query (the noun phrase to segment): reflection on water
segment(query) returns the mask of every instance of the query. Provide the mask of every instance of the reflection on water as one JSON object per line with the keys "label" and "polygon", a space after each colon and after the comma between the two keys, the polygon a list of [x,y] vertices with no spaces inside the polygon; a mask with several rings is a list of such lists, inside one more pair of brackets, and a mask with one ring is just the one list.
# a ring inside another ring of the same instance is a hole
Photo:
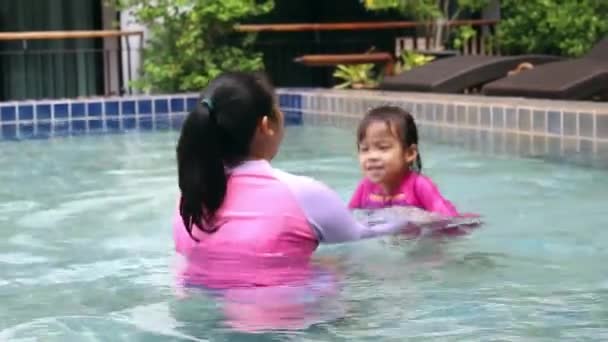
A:
{"label": "reflection on water", "polygon": [[[255,274],[251,273],[249,268],[239,268],[235,259],[230,263],[225,263],[228,258],[224,258],[219,263],[232,271],[224,283],[222,278],[227,272],[209,274],[208,270],[202,274],[195,274],[190,268],[189,273],[178,272],[176,292],[180,300],[200,301],[200,298],[213,299],[216,306],[224,317],[223,324],[237,331],[246,332],[257,332],[269,330],[282,330],[305,329],[313,324],[339,318],[344,314],[340,309],[339,272],[326,263],[294,264],[288,267],[290,261],[286,258],[280,261],[274,256],[272,261],[263,261],[264,257],[254,257],[258,265],[255,269]],[[283,275],[283,281],[275,281],[274,285],[255,286],[256,280],[279,279],[278,275]],[[178,310],[174,313],[186,320],[190,310]],[[249,260],[246,265],[251,265],[253,261]],[[205,285],[210,283],[214,288]]]}

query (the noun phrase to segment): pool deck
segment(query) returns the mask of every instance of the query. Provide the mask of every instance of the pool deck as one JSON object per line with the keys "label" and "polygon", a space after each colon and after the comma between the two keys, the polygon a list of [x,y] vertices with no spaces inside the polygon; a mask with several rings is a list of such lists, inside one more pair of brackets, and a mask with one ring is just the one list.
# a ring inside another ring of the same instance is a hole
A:
{"label": "pool deck", "polygon": [[[456,145],[486,153],[512,155],[574,162],[578,164],[600,167],[608,167],[608,103],[579,101],[561,101],[481,96],[359,90],[345,90],[302,88],[284,88],[278,90],[280,103],[290,124],[330,125],[344,127],[353,127],[368,109],[383,104],[398,105],[413,113],[421,129],[421,139]],[[106,97],[79,99],[0,102],[0,140],[18,140],[69,135],[98,134],[143,130],[156,130],[179,129],[186,114],[198,102],[198,93],[163,95],[143,95],[124,97]]]}

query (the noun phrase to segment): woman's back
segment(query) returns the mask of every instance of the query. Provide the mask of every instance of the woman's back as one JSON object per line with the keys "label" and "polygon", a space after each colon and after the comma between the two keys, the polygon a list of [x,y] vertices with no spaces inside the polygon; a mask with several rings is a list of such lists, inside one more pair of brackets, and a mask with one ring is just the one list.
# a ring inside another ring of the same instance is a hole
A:
{"label": "woman's back", "polygon": [[[186,258],[188,275],[195,275],[208,284],[213,278],[222,279],[223,283],[247,279],[258,285],[268,285],[286,277],[285,270],[295,266],[307,264],[318,243],[318,239],[309,223],[298,202],[286,184],[275,176],[270,165],[266,161],[246,162],[232,171],[228,179],[226,196],[214,219],[215,232],[207,233],[196,227],[192,229],[192,238],[188,233],[179,215],[177,215],[174,224],[174,236],[177,250]],[[265,269],[263,277],[259,271]]]}

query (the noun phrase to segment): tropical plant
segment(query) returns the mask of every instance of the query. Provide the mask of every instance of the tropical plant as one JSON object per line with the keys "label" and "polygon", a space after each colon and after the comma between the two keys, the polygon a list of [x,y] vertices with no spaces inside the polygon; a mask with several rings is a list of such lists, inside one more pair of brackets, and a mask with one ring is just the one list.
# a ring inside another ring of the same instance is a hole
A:
{"label": "tropical plant", "polygon": [[118,8],[131,10],[137,21],[146,26],[150,34],[143,52],[142,75],[133,85],[146,91],[159,92],[194,91],[203,88],[210,80],[225,70],[242,70],[250,71],[263,69],[262,55],[251,50],[255,35],[235,34],[233,27],[240,20],[269,12],[274,7],[274,0],[110,0],[117,2]]}
{"label": "tropical plant", "polygon": [[412,68],[424,65],[434,60],[436,56],[431,56],[419,53],[413,52],[415,51],[404,50],[399,59],[399,63],[397,63],[396,70],[395,72],[398,73],[411,70]]}
{"label": "tropical plant", "polygon": [[461,49],[462,48],[473,38],[477,35],[477,31],[474,30],[472,26],[468,25],[466,26],[462,26],[457,29],[455,33],[455,36],[453,42],[453,47],[457,49]]}
{"label": "tropical plant", "polygon": [[374,64],[369,63],[365,64],[342,65],[344,64],[337,65],[336,69],[333,74],[334,77],[343,81],[342,83],[335,86],[336,89],[352,88],[356,89],[365,88],[372,88],[376,86],[377,82],[374,78],[373,68],[374,70]]}

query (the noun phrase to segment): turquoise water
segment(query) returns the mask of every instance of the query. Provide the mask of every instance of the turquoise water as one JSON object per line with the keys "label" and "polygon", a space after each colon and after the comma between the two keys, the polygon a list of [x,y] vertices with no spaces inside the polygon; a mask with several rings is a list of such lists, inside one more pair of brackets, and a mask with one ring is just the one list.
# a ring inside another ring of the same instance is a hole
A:
{"label": "turquoise water", "polygon": [[[21,341],[367,341],[439,340],[444,341],[536,341],[573,340],[602,341],[608,339],[608,217],[604,208],[608,192],[607,172],[528,160],[488,157],[449,146],[433,145],[423,140],[422,153],[425,170],[460,210],[482,213],[488,224],[467,237],[445,241],[397,241],[389,238],[321,248],[316,261],[337,279],[337,294],[314,299],[302,309],[290,306],[298,295],[278,295],[279,302],[261,309],[275,318],[266,320],[267,326],[288,321],[299,329],[246,334],[247,322],[235,325],[235,313],[206,294],[194,291],[184,298],[172,287],[173,256],[170,224],[176,193],[174,157],[175,133],[148,133],[0,143],[0,340]],[[352,132],[322,127],[291,127],[275,166],[321,179],[336,189],[346,200],[360,177],[354,154]],[[256,315],[254,307],[236,306],[237,312],[250,318]]]}

